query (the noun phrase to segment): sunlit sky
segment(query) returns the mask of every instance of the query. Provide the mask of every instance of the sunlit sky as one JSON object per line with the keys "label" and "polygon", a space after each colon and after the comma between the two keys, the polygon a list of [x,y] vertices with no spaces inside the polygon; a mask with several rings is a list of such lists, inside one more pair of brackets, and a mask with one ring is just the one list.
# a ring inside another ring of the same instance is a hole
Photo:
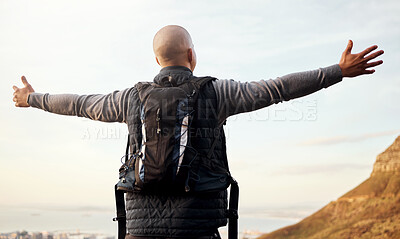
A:
{"label": "sunlit sky", "polygon": [[[385,1],[223,1],[38,1],[0,0],[0,112],[0,207],[47,207],[63,209],[93,207],[114,209],[113,187],[118,179],[119,158],[124,154],[127,129],[125,124],[96,122],[81,118],[55,115],[32,108],[26,109],[15,108],[12,99],[12,85],[22,86],[20,76],[24,74],[37,92],[48,93],[104,94],[131,87],[138,81],[151,81],[160,69],[156,63],[152,49],[152,38],[161,27],[175,23],[186,28],[192,35],[198,59],[195,75],[211,75],[221,79],[248,81],[274,78],[287,74],[337,64],[349,38],[354,41],[354,53],[374,44],[385,50],[384,63],[373,75],[345,79],[336,85],[300,99],[272,106],[252,113],[231,117],[226,126],[228,154],[232,174],[239,181],[241,190],[240,209],[253,208],[294,206],[306,203],[321,206],[337,198],[369,177],[376,156],[392,143],[400,131],[400,82],[398,73],[400,58],[400,1]],[[0,230],[13,230],[19,227],[11,226]]]}

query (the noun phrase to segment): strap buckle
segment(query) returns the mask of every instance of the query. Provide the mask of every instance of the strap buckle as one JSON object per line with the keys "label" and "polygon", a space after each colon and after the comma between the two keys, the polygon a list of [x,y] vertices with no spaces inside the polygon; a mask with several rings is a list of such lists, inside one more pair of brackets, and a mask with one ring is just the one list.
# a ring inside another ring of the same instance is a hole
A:
{"label": "strap buckle", "polygon": [[114,221],[125,220],[126,218],[126,216],[118,216],[112,219],[112,221]]}

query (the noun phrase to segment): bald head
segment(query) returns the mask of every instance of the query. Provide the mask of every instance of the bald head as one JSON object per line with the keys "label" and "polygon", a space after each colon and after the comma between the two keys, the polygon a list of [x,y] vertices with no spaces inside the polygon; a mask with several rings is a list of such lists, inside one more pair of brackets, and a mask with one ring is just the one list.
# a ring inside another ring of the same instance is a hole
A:
{"label": "bald head", "polygon": [[175,66],[179,65],[189,67],[193,72],[196,62],[196,57],[191,37],[187,30],[180,26],[174,25],[168,25],[159,30],[156,34],[153,40],[153,48],[158,64],[162,67],[171,66]]}

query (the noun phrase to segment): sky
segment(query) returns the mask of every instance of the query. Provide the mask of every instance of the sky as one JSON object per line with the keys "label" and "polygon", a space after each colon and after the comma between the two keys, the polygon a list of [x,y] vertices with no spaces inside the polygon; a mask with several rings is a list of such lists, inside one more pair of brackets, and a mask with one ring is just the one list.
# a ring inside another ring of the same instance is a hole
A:
{"label": "sky", "polygon": [[[298,214],[304,208],[317,209],[339,197],[369,177],[376,157],[400,135],[400,113],[397,106],[400,101],[400,82],[397,72],[400,60],[400,2],[395,0],[379,1],[368,0],[346,1],[228,1],[187,1],[173,0],[151,1],[43,1],[0,0],[0,207],[2,211],[0,232],[21,229],[18,216],[11,220],[6,219],[13,209],[42,210],[38,213],[31,213],[34,222],[46,210],[53,213],[76,210],[91,213],[102,211],[113,214],[114,202],[113,186],[117,182],[120,160],[125,150],[127,129],[125,124],[95,122],[83,118],[54,115],[34,108],[23,109],[14,107],[12,100],[12,85],[23,86],[19,79],[24,74],[37,93],[105,94],[130,87],[140,81],[151,81],[160,69],[152,51],[152,37],[162,26],[173,24],[181,25],[190,32],[195,46],[198,62],[194,74],[198,76],[211,75],[221,79],[232,79],[243,82],[274,78],[295,72],[310,70],[337,64],[349,38],[354,41],[353,52],[359,52],[375,43],[386,52],[381,58],[385,63],[378,67],[375,74],[353,78],[344,78],[342,82],[305,97],[271,106],[254,112],[230,117],[226,127],[228,155],[231,172],[241,185],[240,210],[244,216],[269,210],[271,217],[300,218],[308,214]],[[284,214],[283,209],[299,208]]]}

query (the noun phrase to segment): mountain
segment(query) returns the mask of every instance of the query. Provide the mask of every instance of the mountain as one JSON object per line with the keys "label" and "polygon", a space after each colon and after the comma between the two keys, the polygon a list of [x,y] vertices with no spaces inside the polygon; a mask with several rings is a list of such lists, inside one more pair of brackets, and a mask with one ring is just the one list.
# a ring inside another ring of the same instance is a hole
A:
{"label": "mountain", "polygon": [[318,211],[294,225],[289,226],[261,236],[260,239],[329,239],[351,239],[400,238],[400,135],[392,145],[388,147],[385,151],[378,155],[370,177],[358,186],[345,194],[337,200],[330,203]]}

